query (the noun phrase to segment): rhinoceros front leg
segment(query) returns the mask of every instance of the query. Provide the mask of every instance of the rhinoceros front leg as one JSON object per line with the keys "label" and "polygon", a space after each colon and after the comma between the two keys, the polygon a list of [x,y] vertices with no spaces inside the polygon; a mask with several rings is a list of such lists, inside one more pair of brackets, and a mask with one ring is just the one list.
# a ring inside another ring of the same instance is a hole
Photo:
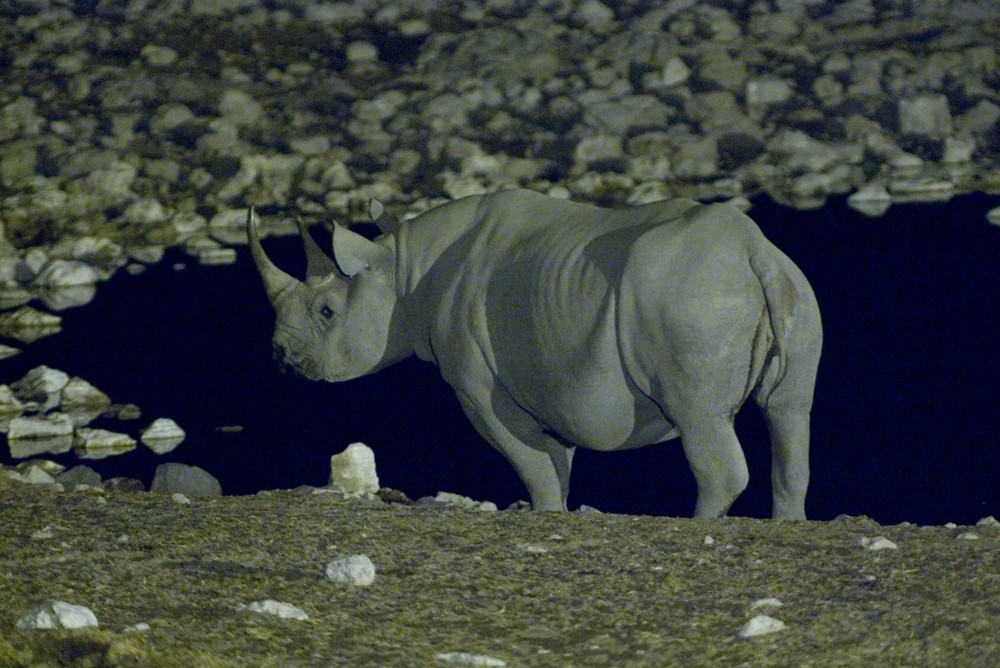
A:
{"label": "rhinoceros front leg", "polygon": [[575,448],[564,446],[546,434],[532,417],[522,409],[502,390],[456,389],[457,396],[466,414],[478,432],[511,462],[529,492],[533,510],[566,511],[571,464]]}

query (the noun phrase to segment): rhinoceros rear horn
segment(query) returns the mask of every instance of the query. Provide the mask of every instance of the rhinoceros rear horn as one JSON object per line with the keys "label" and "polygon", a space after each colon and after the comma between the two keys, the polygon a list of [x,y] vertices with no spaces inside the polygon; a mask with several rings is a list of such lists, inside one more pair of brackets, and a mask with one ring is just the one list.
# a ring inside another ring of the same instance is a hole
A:
{"label": "rhinoceros rear horn", "polygon": [[281,270],[269,260],[261,245],[257,227],[257,219],[253,206],[248,209],[247,225],[248,243],[253,260],[262,278],[269,299],[273,304],[278,295],[299,282],[293,277]]}
{"label": "rhinoceros rear horn", "polygon": [[306,275],[307,278],[324,278],[330,274],[338,271],[337,267],[334,261],[327,256],[309,233],[307,228],[301,217],[297,217],[296,222],[303,244],[307,260]]}

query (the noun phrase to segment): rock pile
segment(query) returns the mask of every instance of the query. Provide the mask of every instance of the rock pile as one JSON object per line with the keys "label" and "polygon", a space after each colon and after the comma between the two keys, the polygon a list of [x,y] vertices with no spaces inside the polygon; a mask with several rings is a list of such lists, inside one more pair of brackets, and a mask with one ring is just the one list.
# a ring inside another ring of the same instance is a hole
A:
{"label": "rock pile", "polygon": [[216,9],[182,12],[176,2],[86,3],[74,10],[21,0],[5,11],[3,37],[12,54],[0,100],[3,196],[0,206],[14,249],[41,248],[44,255],[9,259],[2,275],[28,286],[92,284],[128,261],[155,258],[163,246],[183,245],[198,257],[221,259],[221,245],[242,241],[240,209],[248,203],[347,216],[373,197],[404,203],[518,184],[618,204],[674,194],[706,199],[742,197],[762,190],[799,206],[818,206],[826,196],[879,185],[895,200],[945,198],[955,191],[1000,189],[996,34],[1000,10],[994,3],[964,2],[946,9],[938,2],[855,0],[828,8],[810,0],[755,3],[747,12],[734,12],[729,2],[608,3],[591,0],[538,4],[497,1],[456,9],[430,0],[399,6],[386,0],[280,8],[260,1],[209,3]]}
{"label": "rock pile", "polygon": [[[62,454],[72,449],[80,459],[100,459],[130,451],[136,447],[137,440],[128,434],[87,426],[98,417],[112,418],[122,421],[138,418],[141,412],[133,405],[113,405],[109,396],[83,379],[70,376],[65,372],[42,365],[30,370],[25,376],[8,386],[0,383],[0,432],[6,433],[11,456],[17,460],[43,454]],[[161,418],[149,425],[142,433],[142,442],[158,454],[169,452],[183,440],[185,432],[172,420]]]}
{"label": "rock pile", "polygon": [[[853,193],[852,205],[873,215],[900,201],[945,199],[964,191],[1000,192],[1000,78],[997,58],[1000,6],[985,2],[940,3],[936,0],[854,0],[833,5],[806,0],[754,3],[742,12],[725,0],[609,3],[587,0],[535,4],[500,0],[457,6],[437,1],[269,4],[260,0],[218,0],[192,4],[163,0],[62,4],[17,0],[0,8],[0,37],[7,48],[0,103],[0,308],[20,310],[0,314],[0,333],[26,342],[59,329],[59,317],[25,305],[34,298],[53,311],[87,302],[97,284],[125,266],[159,261],[166,247],[179,246],[203,263],[231,262],[243,235],[244,208],[249,204],[321,217],[358,218],[372,197],[413,213],[445,198],[514,186],[609,204],[639,203],[670,196],[743,201],[759,191],[798,207],[819,207],[829,195]],[[292,232],[290,217],[271,232]]]}

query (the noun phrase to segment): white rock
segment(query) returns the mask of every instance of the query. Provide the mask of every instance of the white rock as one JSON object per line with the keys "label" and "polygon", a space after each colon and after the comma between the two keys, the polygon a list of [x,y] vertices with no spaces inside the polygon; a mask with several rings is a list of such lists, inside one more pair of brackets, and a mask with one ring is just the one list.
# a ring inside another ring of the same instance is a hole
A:
{"label": "white rock", "polygon": [[174,63],[178,56],[177,52],[173,49],[169,47],[152,44],[146,44],[140,52],[141,57],[145,60],[148,65],[161,68],[166,67]]}
{"label": "white rock", "polygon": [[685,83],[690,78],[690,70],[681,57],[675,55],[668,59],[659,75],[658,83],[666,87],[674,86]]}
{"label": "white rock", "polygon": [[32,532],[31,537],[32,540],[47,540],[52,538],[56,535],[54,529],[50,526],[46,526],[39,530]]}
{"label": "white rock", "polygon": [[1000,226],[1000,207],[996,207],[987,212],[986,217],[987,221],[994,225]]}
{"label": "white rock", "polygon": [[606,5],[596,0],[583,0],[572,16],[574,20],[592,30],[598,31],[602,31],[605,27],[614,22],[615,16],[614,11]]}
{"label": "white rock", "polygon": [[84,426],[107,410],[111,403],[110,397],[82,378],[72,377],[62,391],[61,396],[61,408],[72,420],[76,426]]}
{"label": "white rock", "polygon": [[73,447],[73,422],[69,416],[58,412],[45,415],[25,416],[18,416],[11,419],[8,434],[8,443],[12,458],[24,458],[44,453],[57,454],[68,452]]}
{"label": "white rock", "polygon": [[624,158],[624,151],[621,138],[615,135],[595,135],[581,139],[574,151],[574,169],[581,172],[591,165],[603,162],[620,160]]}
{"label": "white rock", "polygon": [[866,537],[862,537],[859,542],[861,546],[871,550],[898,549],[898,545],[892,541],[882,536],[872,538]]}
{"label": "white rock", "polygon": [[228,120],[237,125],[249,125],[258,121],[263,112],[262,105],[245,92],[233,89],[223,92],[218,105],[218,112]]}
{"label": "white rock", "polygon": [[138,442],[126,434],[106,430],[80,427],[76,431],[74,446],[74,451],[79,459],[100,459],[125,453],[134,449]]}
{"label": "white rock", "polygon": [[145,225],[151,225],[165,222],[170,218],[170,214],[157,199],[143,198],[129,204],[122,213],[122,219],[126,222]]}
{"label": "white rock", "polygon": [[288,619],[307,620],[309,616],[303,610],[291,604],[281,602],[271,599],[256,601],[249,604],[236,606],[238,611],[247,611],[262,614],[268,614],[276,616],[280,618]]}
{"label": "white rock", "polygon": [[183,494],[178,492],[171,495],[171,499],[175,504],[184,505],[190,505],[191,502],[189,498]]}
{"label": "white rock", "polygon": [[44,629],[94,627],[98,626],[98,621],[95,614],[88,607],[72,604],[58,600],[52,600],[44,603],[22,616],[16,624],[17,629]]}
{"label": "white rock", "polygon": [[847,198],[849,207],[865,215],[873,217],[881,216],[888,210],[892,203],[892,197],[884,186],[877,184],[871,184],[861,188]]}
{"label": "white rock", "polygon": [[505,661],[484,655],[479,655],[466,652],[443,652],[435,654],[436,659],[447,663],[474,666],[482,666],[501,667],[507,665]]}
{"label": "white rock", "polygon": [[778,632],[788,627],[781,621],[766,615],[757,615],[749,620],[739,631],[740,636],[746,638]]}
{"label": "white rock", "polygon": [[712,536],[708,535],[706,535],[703,540],[703,544],[707,546],[714,545],[715,541],[715,540]]}
{"label": "white rock", "polygon": [[377,62],[379,57],[379,52],[376,46],[366,41],[353,41],[348,44],[345,50],[345,57],[348,63],[354,64],[363,63]]}
{"label": "white rock", "polygon": [[66,470],[65,466],[54,461],[46,459],[32,459],[27,461],[22,462],[15,466],[15,470],[21,473],[27,473],[30,468],[37,468],[53,476],[59,475]]}
{"label": "white rock", "polygon": [[976,526],[985,527],[1000,527],[1000,520],[998,520],[993,516],[987,516],[977,521]]}
{"label": "white rock", "polygon": [[905,99],[899,100],[899,120],[900,134],[905,135],[913,134],[939,140],[951,134],[953,124],[947,97],[943,94],[937,93],[928,93]]}
{"label": "white rock", "polygon": [[61,402],[63,407],[92,406],[102,411],[111,405],[110,397],[87,381],[79,377],[71,377],[62,389],[61,394]]}
{"label": "white rock", "polygon": [[11,388],[7,385],[0,384],[0,415],[7,415],[18,414],[23,411],[23,404],[15,395]]}
{"label": "white rock", "polygon": [[974,140],[970,138],[959,138],[945,137],[944,154],[941,159],[945,163],[966,163],[971,162],[974,153],[976,149],[976,144]]}
{"label": "white rock", "polygon": [[342,452],[331,457],[331,466],[330,483],[338,486],[349,494],[367,494],[377,492],[380,486],[376,470],[373,450],[363,443],[357,442],[351,444]]}
{"label": "white rock", "polygon": [[60,370],[41,365],[32,369],[20,379],[11,384],[11,388],[17,397],[24,401],[38,402],[43,412],[51,409],[59,405],[61,398],[61,392],[69,382],[70,378],[66,373]]}
{"label": "white rock", "polygon": [[180,428],[174,420],[167,418],[158,418],[151,423],[142,433],[140,437],[141,442],[159,455],[172,451],[183,441],[186,436],[185,432]]}
{"label": "white rock", "polygon": [[374,565],[368,556],[359,554],[338,558],[327,564],[325,574],[328,581],[346,583],[358,586],[369,586],[375,581],[376,570]]}
{"label": "white rock", "polygon": [[979,535],[973,532],[964,532],[956,536],[956,539],[969,540],[976,540],[981,539]]}
{"label": "white rock", "polygon": [[230,265],[235,263],[237,258],[236,250],[232,248],[205,249],[197,254],[199,264],[205,266],[209,266]]}
{"label": "white rock", "polygon": [[764,76],[751,79],[747,81],[745,90],[746,102],[749,107],[758,109],[787,102],[793,96],[793,86],[786,80],[771,76]]}
{"label": "white rock", "polygon": [[130,625],[125,627],[123,631],[128,633],[141,632],[146,632],[150,630],[150,624],[143,622],[141,622],[134,625]]}
{"label": "white rock", "polygon": [[23,472],[13,471],[8,471],[8,477],[13,480],[27,484],[51,484],[55,482],[54,477],[48,473],[37,467],[30,467],[27,471]]}

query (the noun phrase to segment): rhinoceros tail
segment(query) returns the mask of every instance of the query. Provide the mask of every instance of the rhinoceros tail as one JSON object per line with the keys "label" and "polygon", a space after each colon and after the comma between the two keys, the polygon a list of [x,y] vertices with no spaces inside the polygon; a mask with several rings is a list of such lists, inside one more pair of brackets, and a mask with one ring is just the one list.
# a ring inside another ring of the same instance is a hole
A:
{"label": "rhinoceros tail", "polygon": [[[799,391],[806,392],[807,400],[811,404],[812,390],[822,339],[818,308],[812,289],[799,269],[776,248],[772,247],[766,251],[750,256],[750,264],[760,283],[767,307],[767,317],[774,337],[766,353],[766,360],[756,387],[756,401],[763,406],[771,402],[771,395],[788,381],[793,387],[788,387],[781,397],[774,397],[775,401],[798,403],[802,400],[795,396]],[[800,383],[808,387],[799,388]]]}

